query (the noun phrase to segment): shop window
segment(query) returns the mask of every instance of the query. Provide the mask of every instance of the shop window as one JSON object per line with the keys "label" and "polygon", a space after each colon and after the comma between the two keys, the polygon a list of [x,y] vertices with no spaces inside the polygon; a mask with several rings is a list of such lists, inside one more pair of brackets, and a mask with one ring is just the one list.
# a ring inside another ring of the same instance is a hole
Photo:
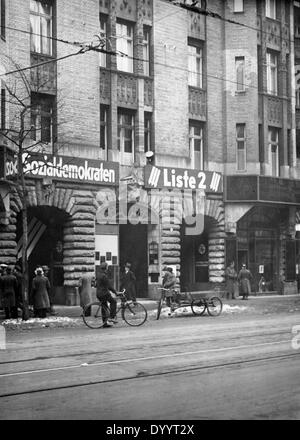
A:
{"label": "shop window", "polygon": [[117,69],[123,71],[133,73],[133,26],[129,23],[118,21],[116,25],[116,36],[117,40],[116,44],[117,56]]}
{"label": "shop window", "polygon": [[52,4],[46,1],[42,1],[30,0],[30,21],[31,43],[31,52],[34,52],[47,55],[52,55],[52,28],[53,24],[52,9]]}

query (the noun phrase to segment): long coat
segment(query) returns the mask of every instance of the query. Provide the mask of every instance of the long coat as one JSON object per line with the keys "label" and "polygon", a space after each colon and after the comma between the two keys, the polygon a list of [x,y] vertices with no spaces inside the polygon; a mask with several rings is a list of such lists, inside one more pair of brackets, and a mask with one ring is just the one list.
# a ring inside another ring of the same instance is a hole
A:
{"label": "long coat", "polygon": [[247,295],[251,293],[251,288],[250,281],[253,278],[251,272],[247,269],[241,269],[238,276],[238,279],[240,283],[240,294],[243,295]]}
{"label": "long coat", "polygon": [[126,271],[123,275],[121,285],[121,289],[126,289],[126,295],[128,299],[136,299],[136,278],[133,272],[129,270],[126,274]]}
{"label": "long coat", "polygon": [[37,275],[37,276],[33,278],[32,285],[32,292],[33,304],[35,309],[39,309],[50,308],[49,293],[50,295],[50,283],[48,278],[42,275]]}
{"label": "long coat", "polygon": [[18,286],[16,277],[12,274],[7,274],[0,277],[0,293],[2,306],[6,308],[15,307],[16,303],[16,294]]}
{"label": "long coat", "polygon": [[92,301],[92,285],[94,280],[93,276],[85,272],[79,280],[79,286],[80,306],[84,307]]}
{"label": "long coat", "polygon": [[236,293],[237,287],[237,274],[236,270],[232,267],[228,266],[226,269],[225,273],[226,279],[226,289],[230,297],[231,294],[234,298]]}

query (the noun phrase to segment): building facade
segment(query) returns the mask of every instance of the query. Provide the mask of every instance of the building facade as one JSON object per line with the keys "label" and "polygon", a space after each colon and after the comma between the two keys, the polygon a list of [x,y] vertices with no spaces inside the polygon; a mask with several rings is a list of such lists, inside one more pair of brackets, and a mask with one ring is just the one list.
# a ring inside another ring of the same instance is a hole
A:
{"label": "building facade", "polygon": [[260,277],[265,276],[268,291],[296,291],[298,243],[296,234],[299,203],[299,173],[296,135],[298,124],[295,74],[297,70],[296,2],[280,0],[217,0],[181,3],[162,0],[131,0],[47,1],[29,0],[22,2],[1,0],[1,114],[3,169],[1,183],[0,260],[13,265],[21,256],[23,231],[20,213],[24,202],[9,186],[16,177],[16,147],[5,135],[11,126],[16,131],[16,105],[12,105],[11,92],[15,90],[27,106],[28,114],[24,120],[29,132],[23,144],[28,194],[28,261],[31,276],[36,265],[48,265],[57,303],[68,302],[75,293],[84,265],[93,273],[102,261],[109,261],[112,279],[118,284],[120,270],[128,260],[137,276],[139,297],[156,297],[163,266],[173,266],[182,290],[210,290],[225,283],[225,266],[233,259],[238,268],[245,262],[254,276],[252,291],[258,291]]}

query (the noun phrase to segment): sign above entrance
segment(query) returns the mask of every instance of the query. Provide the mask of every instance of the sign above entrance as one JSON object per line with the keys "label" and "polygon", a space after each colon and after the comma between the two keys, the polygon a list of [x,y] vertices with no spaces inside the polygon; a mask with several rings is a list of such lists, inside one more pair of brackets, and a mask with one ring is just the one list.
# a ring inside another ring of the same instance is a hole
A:
{"label": "sign above entrance", "polygon": [[[55,180],[74,181],[79,181],[83,183],[92,183],[104,185],[117,185],[119,181],[119,164],[114,162],[109,162],[75,157],[59,156],[36,154],[30,154],[26,153],[22,155],[25,176],[44,178],[51,178]],[[6,162],[6,177],[12,177],[18,174],[17,158]]]}
{"label": "sign above entrance", "polygon": [[184,189],[195,190],[199,189],[208,192],[218,193],[222,192],[222,176],[220,173],[207,171],[202,171],[191,169],[172,168],[151,166],[145,166],[145,188],[165,188],[185,190]]}

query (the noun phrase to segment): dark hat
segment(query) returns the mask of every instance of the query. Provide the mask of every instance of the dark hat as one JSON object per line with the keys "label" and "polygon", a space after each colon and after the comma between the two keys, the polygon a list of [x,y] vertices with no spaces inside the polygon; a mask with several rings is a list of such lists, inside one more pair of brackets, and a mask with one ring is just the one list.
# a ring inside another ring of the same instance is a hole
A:
{"label": "dark hat", "polygon": [[167,267],[167,272],[168,270],[171,274],[173,271],[173,269],[171,267]]}

